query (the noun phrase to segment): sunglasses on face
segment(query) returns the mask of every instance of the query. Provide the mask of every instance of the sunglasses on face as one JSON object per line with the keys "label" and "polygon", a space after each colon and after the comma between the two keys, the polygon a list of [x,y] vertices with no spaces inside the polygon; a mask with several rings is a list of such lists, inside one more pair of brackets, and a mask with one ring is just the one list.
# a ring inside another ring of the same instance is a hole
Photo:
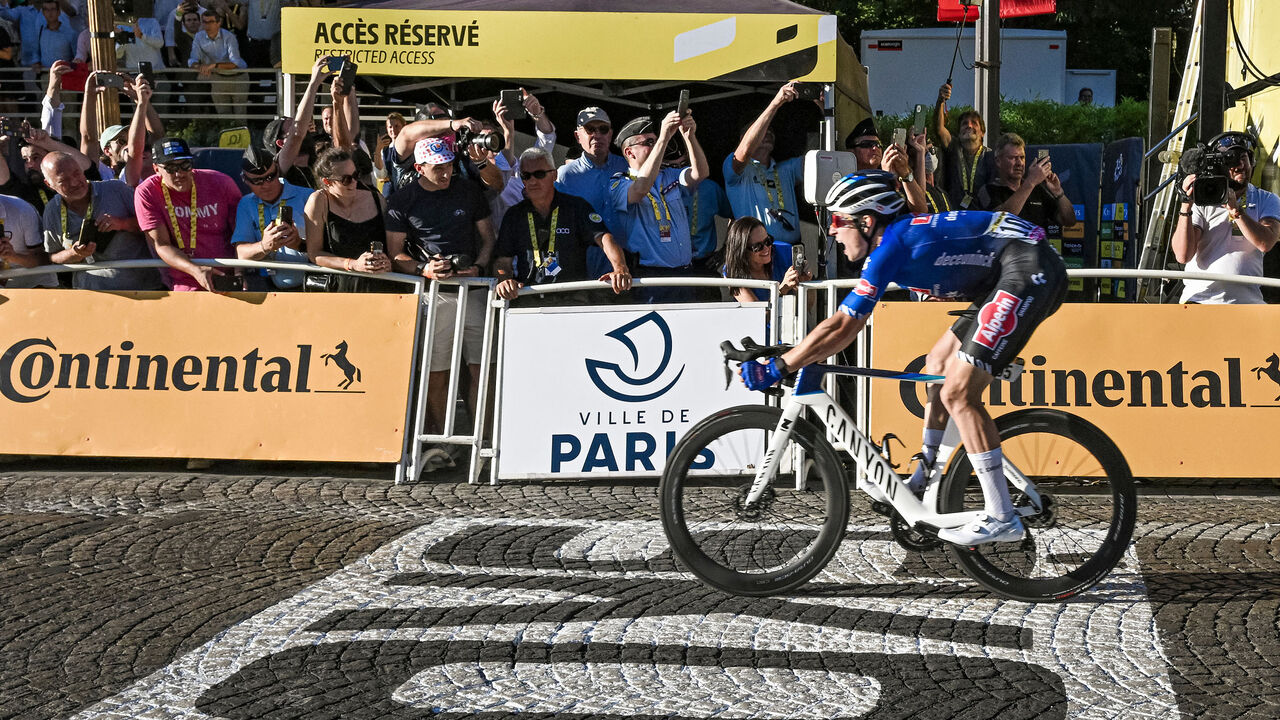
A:
{"label": "sunglasses on face", "polygon": [[772,247],[775,242],[771,235],[766,235],[766,237],[762,242],[749,245],[748,249],[752,252],[759,252]]}
{"label": "sunglasses on face", "polygon": [[256,177],[252,177],[246,174],[242,173],[242,177],[247,184],[254,186],[260,185],[278,180],[279,175],[278,171],[273,171],[265,175]]}
{"label": "sunglasses on face", "polygon": [[177,161],[179,162],[166,163],[161,165],[162,169],[171,174],[179,172],[187,172],[191,171],[193,166],[191,161]]}
{"label": "sunglasses on face", "polygon": [[611,133],[611,126],[591,126],[589,127],[582,127],[583,131],[591,135],[607,135]]}
{"label": "sunglasses on face", "polygon": [[858,149],[878,149],[882,147],[880,141],[870,140],[865,141],[861,141],[854,144],[854,147]]}
{"label": "sunglasses on face", "polygon": [[327,179],[337,184],[346,185],[356,184],[359,178],[359,173],[351,173],[351,174],[335,176]]}
{"label": "sunglasses on face", "polygon": [[837,215],[833,214],[830,219],[829,228],[835,229],[848,228],[853,228],[857,226],[856,218]]}
{"label": "sunglasses on face", "polygon": [[629,143],[628,147],[636,147],[638,146],[651,147],[655,146],[657,141],[656,138],[650,138],[648,139],[640,140],[630,143]]}
{"label": "sunglasses on face", "polygon": [[541,170],[529,171],[521,171],[520,175],[523,180],[527,181],[532,178],[539,180],[544,179],[549,174],[555,174],[556,170],[540,169]]}

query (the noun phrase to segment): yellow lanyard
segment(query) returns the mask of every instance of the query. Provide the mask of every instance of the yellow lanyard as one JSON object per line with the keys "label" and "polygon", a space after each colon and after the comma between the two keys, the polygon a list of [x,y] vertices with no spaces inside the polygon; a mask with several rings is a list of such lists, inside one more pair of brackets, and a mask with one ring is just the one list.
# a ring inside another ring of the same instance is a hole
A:
{"label": "yellow lanyard", "polygon": [[[671,210],[660,187],[660,176],[654,179],[654,184],[650,192],[646,197],[649,199],[654,213],[655,219],[659,224],[661,230],[666,219],[665,226],[669,232],[672,216]],[[656,189],[658,196],[662,204],[662,210],[665,211],[665,219],[661,212],[660,214],[658,201],[654,199],[653,193]],[[631,175],[633,179],[636,177]]]}
{"label": "yellow lanyard", "polygon": [[[261,235],[265,230],[267,226],[264,210],[268,205],[259,201],[258,206],[258,229]],[[272,225],[279,221],[279,207],[285,202],[282,196],[279,201],[268,206],[277,209],[276,216],[272,221]]]}
{"label": "yellow lanyard", "polygon": [[[966,174],[962,165],[962,190],[967,195],[972,194],[973,183],[976,175],[976,168],[985,148],[980,146],[979,150],[975,155],[969,169],[968,173]],[[963,157],[963,151],[961,151],[961,157]]]}
{"label": "yellow lanyard", "polygon": [[[196,245],[197,223],[197,188],[194,175],[192,179],[189,225],[190,234],[189,241],[189,254],[195,251]],[[173,235],[179,249],[184,249],[182,234],[178,226],[178,221],[174,205],[173,205],[166,185],[160,182],[165,203],[170,217]]]}
{"label": "yellow lanyard", "polygon": [[[61,226],[61,233],[64,245],[70,244],[70,239],[68,233],[68,221],[67,202],[64,197],[60,206]],[[93,208],[92,199],[92,187],[90,187],[89,196],[89,203],[83,216],[80,231],[77,237],[77,242],[82,241],[86,224],[92,221]]]}
{"label": "yellow lanyard", "polygon": [[47,205],[49,201],[49,197],[43,188],[38,188],[38,193],[41,199],[42,204]]}
{"label": "yellow lanyard", "polygon": [[696,188],[692,193],[693,198],[691,224],[691,232],[695,234],[698,232],[699,206],[699,193]]}
{"label": "yellow lanyard", "polygon": [[[775,163],[772,169],[774,184],[778,192],[776,207],[773,194],[767,181],[761,180],[761,184],[764,188],[771,208],[775,208],[780,211],[785,210],[785,201],[779,174]],[[759,170],[761,163],[753,160]]]}
{"label": "yellow lanyard", "polygon": [[[531,243],[533,250],[535,267],[543,267],[543,260],[539,248],[534,215],[532,211],[527,216]],[[558,207],[553,210],[550,221],[550,235],[548,243],[548,261],[555,256],[556,249],[558,214],[559,209]]]}
{"label": "yellow lanyard", "polygon": [[928,192],[927,187],[925,192],[927,203],[930,209],[931,214],[937,214],[937,213],[950,210],[949,202],[945,194],[941,194],[943,204],[942,208],[935,202],[933,194]]}

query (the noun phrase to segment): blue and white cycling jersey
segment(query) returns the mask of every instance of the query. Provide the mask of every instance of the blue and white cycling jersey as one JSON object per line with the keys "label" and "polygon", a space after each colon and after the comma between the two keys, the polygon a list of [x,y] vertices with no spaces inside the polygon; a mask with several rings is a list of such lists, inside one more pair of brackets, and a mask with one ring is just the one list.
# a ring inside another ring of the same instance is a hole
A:
{"label": "blue and white cycling jersey", "polygon": [[842,303],[839,310],[857,319],[869,315],[889,284],[893,283],[938,297],[972,297],[993,285],[998,271],[997,257],[1012,240],[1034,244],[1045,240],[1044,230],[1012,214],[1003,212],[955,211],[941,214],[904,216],[887,227],[878,245],[869,255],[858,284]]}

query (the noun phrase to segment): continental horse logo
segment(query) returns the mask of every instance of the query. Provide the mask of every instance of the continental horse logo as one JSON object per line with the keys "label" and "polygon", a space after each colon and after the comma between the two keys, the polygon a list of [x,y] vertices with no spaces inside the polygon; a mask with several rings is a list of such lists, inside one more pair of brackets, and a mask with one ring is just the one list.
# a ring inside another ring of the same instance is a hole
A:
{"label": "continental horse logo", "polygon": [[361,380],[361,374],[360,369],[347,359],[348,345],[345,340],[337,344],[334,353],[326,353],[322,355],[326,366],[332,361],[344,374],[345,378],[338,387],[345,390],[355,382]]}
{"label": "continental horse logo", "polygon": [[[1272,353],[1267,359],[1267,364],[1263,366],[1252,368],[1258,380],[1264,375],[1278,386],[1280,386],[1280,358],[1276,353]],[[1280,402],[1280,396],[1276,396],[1275,400]]]}

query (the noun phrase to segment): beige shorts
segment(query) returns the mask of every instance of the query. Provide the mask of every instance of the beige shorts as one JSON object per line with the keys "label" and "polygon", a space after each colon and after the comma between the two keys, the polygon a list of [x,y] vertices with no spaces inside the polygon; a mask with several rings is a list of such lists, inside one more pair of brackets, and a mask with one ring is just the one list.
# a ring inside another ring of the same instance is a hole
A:
{"label": "beige shorts", "polygon": [[[437,295],[435,320],[432,332],[432,346],[430,362],[430,372],[449,371],[453,347],[453,343],[458,307],[458,294],[441,292]],[[486,299],[487,293],[485,288],[476,288],[469,292],[463,327],[463,358],[467,364],[475,365],[481,362]]]}

